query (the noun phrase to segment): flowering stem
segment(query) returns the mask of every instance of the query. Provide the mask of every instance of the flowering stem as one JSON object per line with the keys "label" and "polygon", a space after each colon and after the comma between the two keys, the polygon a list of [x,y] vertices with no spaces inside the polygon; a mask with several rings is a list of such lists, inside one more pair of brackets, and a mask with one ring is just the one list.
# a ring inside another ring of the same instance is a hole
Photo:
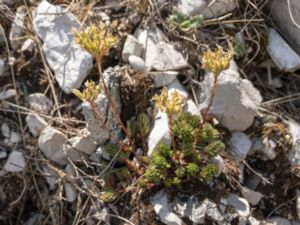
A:
{"label": "flowering stem", "polygon": [[168,115],[168,124],[169,130],[171,141],[172,147],[174,151],[176,150],[176,146],[174,134],[173,129],[173,116],[169,114]]}
{"label": "flowering stem", "polygon": [[214,82],[211,90],[211,94],[209,103],[207,109],[206,109],[204,114],[203,117],[203,123],[201,125],[205,123],[209,112],[214,100],[215,94],[216,89],[217,85],[218,76],[214,76]]}
{"label": "flowering stem", "polygon": [[96,62],[99,74],[100,80],[102,81],[103,85],[103,87],[105,95],[109,102],[113,112],[118,122],[120,128],[123,130],[127,137],[129,137],[129,134],[127,129],[121,119],[115,103],[112,98],[109,90],[105,83],[104,78],[102,72],[101,57],[97,57],[96,60]]}

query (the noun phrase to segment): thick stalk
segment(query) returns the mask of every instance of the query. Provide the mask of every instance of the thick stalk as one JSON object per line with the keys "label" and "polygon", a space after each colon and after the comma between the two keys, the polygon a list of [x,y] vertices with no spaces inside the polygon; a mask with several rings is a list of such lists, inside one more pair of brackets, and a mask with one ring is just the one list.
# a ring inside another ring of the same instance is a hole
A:
{"label": "thick stalk", "polygon": [[97,60],[96,61],[99,74],[100,80],[103,84],[103,87],[105,95],[108,100],[114,114],[118,122],[120,128],[123,130],[127,137],[129,137],[128,131],[125,126],[121,119],[115,103],[111,96],[110,92],[104,80],[104,78],[102,72],[101,58],[99,57],[95,59]]}
{"label": "thick stalk", "polygon": [[174,134],[173,129],[173,117],[172,115],[168,115],[168,124],[169,130],[171,141],[172,147],[175,152],[176,150],[176,146]]}
{"label": "thick stalk", "polygon": [[209,103],[207,108],[203,116],[203,124],[205,123],[209,112],[214,100],[216,88],[217,86],[217,76],[214,76],[214,82],[211,90],[211,94]]}

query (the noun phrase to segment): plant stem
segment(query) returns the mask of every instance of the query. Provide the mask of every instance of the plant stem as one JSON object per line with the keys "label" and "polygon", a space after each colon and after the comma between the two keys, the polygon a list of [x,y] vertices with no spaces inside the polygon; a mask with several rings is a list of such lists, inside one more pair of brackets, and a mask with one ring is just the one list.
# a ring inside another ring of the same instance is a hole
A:
{"label": "plant stem", "polygon": [[216,89],[217,85],[218,76],[214,76],[214,82],[211,90],[211,94],[209,103],[207,108],[203,116],[203,123],[201,123],[201,126],[205,123],[209,112],[214,100],[215,94]]}
{"label": "plant stem", "polygon": [[104,78],[102,72],[101,57],[97,57],[96,60],[98,71],[100,79],[100,80],[103,84],[104,91],[105,95],[109,102],[112,110],[118,122],[120,128],[123,130],[127,137],[129,137],[129,134],[127,129],[121,119],[115,103],[111,96],[110,92],[104,80]]}
{"label": "plant stem", "polygon": [[176,150],[176,146],[174,134],[173,129],[173,116],[170,114],[168,114],[168,124],[169,130],[171,141],[172,147],[175,152]]}

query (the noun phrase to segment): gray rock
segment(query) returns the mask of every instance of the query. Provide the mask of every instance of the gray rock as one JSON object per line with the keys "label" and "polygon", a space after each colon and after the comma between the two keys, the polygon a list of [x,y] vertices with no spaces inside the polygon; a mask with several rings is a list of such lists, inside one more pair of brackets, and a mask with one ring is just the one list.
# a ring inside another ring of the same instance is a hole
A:
{"label": "gray rock", "polygon": [[0,148],[0,159],[3,159],[7,157],[7,153],[4,149]]}
{"label": "gray rock", "polygon": [[87,159],[87,155],[84,153],[74,148],[68,143],[67,143],[63,145],[63,152],[67,161],[78,162],[83,161]]}
{"label": "gray rock", "polygon": [[261,150],[265,157],[267,157],[268,160],[272,160],[276,158],[277,154],[278,154],[275,149],[277,147],[277,143],[271,139],[265,138],[263,139],[263,143],[264,147]]}
{"label": "gray rock", "polygon": [[243,196],[250,204],[254,206],[258,204],[263,196],[260,192],[257,192],[250,189],[246,187],[242,187],[242,191],[241,192]]}
{"label": "gray rock", "polygon": [[162,87],[170,84],[175,80],[178,74],[178,72],[174,71],[159,71],[157,72],[150,72],[150,74],[149,74],[151,78],[154,82],[154,86],[158,88],[158,87]]}
{"label": "gray rock", "polygon": [[48,166],[45,164],[46,165],[42,165],[42,169],[44,173],[43,175],[46,179],[47,182],[49,186],[49,190],[54,190],[57,184],[58,177],[56,173]]}
{"label": "gray rock", "polygon": [[215,173],[215,177],[216,177],[220,176],[223,172],[225,168],[225,164],[223,158],[219,155],[216,156],[210,159],[210,163],[211,162],[217,165],[218,166],[218,170],[216,174]]}
{"label": "gray rock", "polygon": [[252,144],[251,140],[249,138],[245,133],[241,132],[234,132],[233,131],[232,136],[229,141],[229,150],[232,155],[239,161],[241,161],[245,159],[249,152],[251,148]]}
{"label": "gray rock", "polygon": [[249,224],[252,225],[260,225],[263,223],[252,216],[249,216],[248,219]]}
{"label": "gray rock", "polygon": [[[245,79],[241,79],[237,70],[236,64],[232,61],[231,66],[228,70],[224,71],[219,75],[217,88],[216,88],[214,101],[211,108],[209,113],[215,116],[220,122],[223,126],[227,128],[231,131],[243,131],[252,125],[254,117],[257,113],[258,107],[262,100],[262,99],[258,90],[254,88],[250,81]],[[214,78],[212,74],[208,73],[204,80],[205,101],[201,103],[200,108],[203,109],[207,107],[209,103],[211,94],[211,88],[214,82]]]}
{"label": "gray rock", "polygon": [[[108,140],[111,136],[111,132],[113,132],[115,137],[119,137],[120,133],[120,130],[118,126],[118,123],[112,110],[104,94],[105,93],[100,93],[96,100],[97,109],[100,111],[105,122],[105,126],[97,119],[89,103],[87,102],[83,102],[82,105],[83,114],[87,123],[87,128],[90,133],[92,139],[98,144],[102,144]],[[114,68],[109,68],[103,72],[107,86],[109,87],[112,98],[114,101],[119,112],[120,112],[121,108],[120,96],[119,87],[119,81],[121,74],[119,66]]]}
{"label": "gray rock", "polygon": [[150,156],[152,155],[158,145],[162,143],[169,145],[171,144],[171,140],[169,131],[168,122],[168,118],[166,113],[162,112],[158,112],[155,118],[153,129],[151,131],[148,138],[148,151],[147,155]]}
{"label": "gray rock", "polygon": [[77,198],[77,192],[72,183],[74,183],[74,181],[72,179],[76,174],[74,169],[72,165],[70,164],[68,164],[65,169],[66,174],[68,175],[69,179],[71,179],[71,183],[67,182],[64,184],[65,194],[66,198],[68,202],[74,202]]}
{"label": "gray rock", "polygon": [[39,112],[48,113],[52,108],[53,104],[51,100],[46,96],[42,93],[34,93],[29,95],[28,100],[31,109],[32,109]]}
{"label": "gray rock", "polygon": [[141,29],[136,30],[135,34],[134,35],[137,39],[139,43],[143,46],[144,51],[142,55],[145,61],[145,64],[149,70],[152,68],[154,61],[157,56],[158,52],[157,46],[160,41],[167,41],[167,39],[164,35],[157,27],[154,27],[147,30]]}
{"label": "gray rock", "polygon": [[80,25],[75,16],[71,13],[67,12],[64,8],[50,4],[46,1],[42,1],[37,7],[33,21],[33,28],[35,32],[43,41],[43,50],[47,61],[52,70],[54,71],[56,80],[64,92],[70,93],[72,89],[76,89],[79,88],[91,69],[93,60],[92,56],[86,51],[73,42],[73,37],[72,28],[80,29]]}
{"label": "gray rock", "polygon": [[26,122],[30,132],[35,137],[39,136],[39,135],[43,129],[47,126],[47,123],[43,118],[36,114],[28,114],[30,115],[26,116]]}
{"label": "gray rock", "polygon": [[22,152],[18,151],[12,151],[9,155],[7,160],[4,166],[4,169],[9,172],[22,172],[24,169],[26,164],[25,160],[24,155]]}
{"label": "gray rock", "polygon": [[207,1],[205,0],[179,0],[178,3],[177,8],[179,12],[188,16],[193,16],[197,15],[202,14],[202,13],[207,7]]}
{"label": "gray rock", "polygon": [[38,140],[38,146],[41,151],[42,151],[46,158],[58,164],[63,165],[67,164],[67,160],[66,155],[64,152],[64,144],[66,143],[67,139],[66,135],[65,135],[59,131],[49,126],[42,130],[42,131]]}
{"label": "gray rock", "polygon": [[274,63],[275,63],[280,70],[288,72],[292,72],[300,68],[300,58],[299,56],[274,29],[270,28],[269,31],[267,50]]}
{"label": "gray rock", "polygon": [[298,188],[296,191],[297,195],[296,202],[296,210],[298,218],[300,217],[300,192]]}
{"label": "gray rock", "polygon": [[188,16],[202,15],[206,19],[216,18],[224,15],[234,10],[237,6],[236,1],[234,0],[217,0],[213,1],[201,0],[179,0],[177,7],[178,11]]}
{"label": "gray rock", "polygon": [[192,114],[193,115],[199,115],[200,117],[200,111],[193,100],[192,99],[188,99],[186,102],[186,103],[183,110],[186,112],[188,112]]}
{"label": "gray rock", "polygon": [[0,59],[0,77],[5,76],[5,74],[7,69],[5,63],[5,62],[1,57]]}
{"label": "gray rock", "polygon": [[[250,214],[250,207],[248,202],[246,199],[242,198],[235,194],[229,194],[226,198],[222,198],[220,207],[221,211],[225,212],[226,208],[229,206],[230,206],[234,207],[235,211],[237,214],[237,216],[244,217],[248,217]],[[224,207],[225,206],[227,207]]]}
{"label": "gray rock", "polygon": [[151,203],[154,207],[154,210],[158,216],[161,222],[168,225],[181,225],[184,223],[183,222],[176,214],[171,211],[168,200],[167,193],[163,190],[162,190],[157,193],[151,198]]}
{"label": "gray rock", "polygon": [[152,66],[155,70],[160,71],[172,71],[181,69],[186,68],[189,66],[187,62],[181,53],[176,50],[175,49],[172,45],[167,43],[163,41],[160,41],[156,46],[156,56],[153,61]]}
{"label": "gray rock", "polygon": [[132,55],[130,56],[129,56],[128,60],[130,64],[130,65],[135,71],[140,72],[146,72],[147,70],[147,68],[143,59],[137,56],[133,55]]}
{"label": "gray rock", "polygon": [[12,131],[10,135],[9,141],[14,144],[20,143],[22,139],[21,138],[20,134],[18,132]]}
{"label": "gray rock", "polygon": [[133,55],[138,57],[142,57],[143,47],[134,36],[129,34],[126,39],[123,49],[122,56],[123,61],[128,62],[129,58],[129,56]]}
{"label": "gray rock", "polygon": [[8,90],[4,90],[0,92],[0,100],[6,100],[8,99],[16,96],[16,90],[12,89],[6,89]]}
{"label": "gray rock", "polygon": [[20,6],[22,7],[18,7],[17,10],[16,15],[12,24],[11,29],[9,34],[9,38],[12,49],[16,50],[16,49],[20,47],[22,43],[22,37],[24,34],[25,30],[25,26],[24,21],[27,14],[27,10],[25,6]]}
{"label": "gray rock", "polygon": [[188,93],[185,88],[178,80],[179,79],[175,79],[172,83],[167,86],[168,93],[170,94],[175,91],[176,91],[180,94],[185,97],[185,101],[186,99],[187,101]]}
{"label": "gray rock", "polygon": [[237,2],[239,1],[233,0],[217,0],[212,2],[210,2],[209,7],[208,7],[203,11],[203,15],[205,19],[207,19],[216,18],[224,15],[232,11],[237,7]]}
{"label": "gray rock", "polygon": [[[275,21],[281,31],[282,34],[292,47],[300,54],[300,31],[299,27],[296,26],[291,17],[289,11],[288,5],[286,0],[273,0],[269,1],[269,10],[273,20]],[[291,13],[293,16],[294,21],[299,24],[300,18],[299,9],[300,11],[300,1],[296,0],[289,0]]]}
{"label": "gray rock", "polygon": [[268,225],[270,224],[271,225],[291,225],[291,223],[286,219],[279,217],[273,217],[265,221],[269,224]]}
{"label": "gray rock", "polygon": [[9,6],[12,6],[21,0],[2,0],[3,3]]}
{"label": "gray rock", "polygon": [[188,202],[188,206],[187,208],[186,215],[193,223],[198,224],[204,224],[205,217],[208,217],[213,220],[217,222],[222,222],[224,219],[216,204],[210,200],[208,199],[203,200],[205,201],[200,202],[194,198],[190,198]]}
{"label": "gray rock", "polygon": [[77,137],[70,138],[68,141],[75,150],[82,152],[89,155],[95,152],[96,148],[97,148],[96,143],[93,141],[88,137],[81,137],[77,136]]}
{"label": "gray rock", "polygon": [[1,128],[1,133],[3,137],[8,138],[10,137],[10,131],[11,133],[9,125],[6,123],[2,123]]}
{"label": "gray rock", "polygon": [[292,165],[296,165],[300,166],[300,125],[295,121],[290,119],[288,122],[289,127],[289,131],[291,134],[293,142],[293,145],[291,149],[289,150],[288,157],[289,160]]}

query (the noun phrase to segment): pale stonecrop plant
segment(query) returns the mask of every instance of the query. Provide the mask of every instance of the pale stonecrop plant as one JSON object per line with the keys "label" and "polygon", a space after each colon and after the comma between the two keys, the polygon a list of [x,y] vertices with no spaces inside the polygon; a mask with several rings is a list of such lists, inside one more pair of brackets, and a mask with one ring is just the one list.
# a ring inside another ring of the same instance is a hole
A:
{"label": "pale stonecrop plant", "polygon": [[[111,96],[109,89],[106,84],[104,80],[102,69],[102,63],[103,57],[108,55],[111,48],[115,47],[117,43],[117,39],[111,33],[106,30],[105,25],[101,23],[98,26],[94,25],[88,26],[85,30],[81,31],[74,30],[75,39],[76,43],[86,50],[95,57],[96,62],[98,70],[100,82],[102,85],[104,93],[109,102],[110,105],[115,116],[118,121],[119,126],[128,137],[128,131],[121,119],[119,114],[115,103]],[[79,92],[77,90],[73,92],[78,96]]]}
{"label": "pale stonecrop plant", "polygon": [[202,58],[202,67],[206,70],[212,72],[214,78],[213,87],[212,85],[210,100],[203,117],[203,122],[205,123],[208,114],[213,103],[216,89],[217,85],[218,78],[222,71],[227,70],[230,66],[230,62],[233,56],[233,51],[229,50],[228,52],[224,52],[221,48],[217,48],[214,52],[209,49],[205,52]]}

